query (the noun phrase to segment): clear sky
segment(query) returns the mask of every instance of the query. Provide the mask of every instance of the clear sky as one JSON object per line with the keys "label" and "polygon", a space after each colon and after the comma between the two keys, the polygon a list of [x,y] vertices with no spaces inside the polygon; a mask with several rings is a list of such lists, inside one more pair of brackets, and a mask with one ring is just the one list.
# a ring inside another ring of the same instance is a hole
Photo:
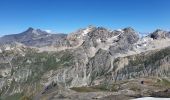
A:
{"label": "clear sky", "polygon": [[0,0],[0,35],[17,33],[21,32],[25,30],[29,27],[38,28],[46,30],[52,30],[56,32],[62,32],[67,33],[75,31],[79,28],[83,28],[89,25],[101,26],[106,27],[110,29],[115,29],[127,27],[129,26],[132,27],[138,31],[143,32],[151,32],[158,28],[169,30],[170,28],[170,0]]}

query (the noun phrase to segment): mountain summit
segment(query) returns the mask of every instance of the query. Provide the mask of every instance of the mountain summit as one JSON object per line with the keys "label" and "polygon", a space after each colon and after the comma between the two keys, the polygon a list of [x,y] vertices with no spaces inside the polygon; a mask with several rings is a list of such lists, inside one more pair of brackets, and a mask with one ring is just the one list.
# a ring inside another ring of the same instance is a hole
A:
{"label": "mountain summit", "polygon": [[25,31],[21,33],[17,34],[7,35],[0,38],[0,43],[3,44],[11,44],[15,42],[21,43],[27,46],[37,47],[48,46],[55,44],[57,45],[61,44],[57,42],[61,41],[65,40],[65,39],[67,35],[65,34],[54,34],[48,33],[45,31],[43,31],[39,29],[34,29],[30,27],[31,28],[29,28]]}

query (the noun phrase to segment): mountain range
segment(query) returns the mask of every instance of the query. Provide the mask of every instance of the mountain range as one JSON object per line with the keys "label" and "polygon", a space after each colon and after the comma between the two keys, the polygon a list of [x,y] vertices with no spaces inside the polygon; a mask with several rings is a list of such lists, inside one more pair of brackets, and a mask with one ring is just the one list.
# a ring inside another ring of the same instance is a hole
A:
{"label": "mountain range", "polygon": [[139,97],[149,96],[170,97],[170,55],[170,32],[159,29],[143,37],[138,36],[141,35],[131,27],[123,28],[125,29],[112,30],[102,27],[89,26],[89,27],[75,31],[69,34],[53,34],[39,29],[29,28],[24,32],[17,34],[7,35],[0,37],[0,94],[2,100],[90,100],[94,99],[105,100],[122,100],[131,99]]}

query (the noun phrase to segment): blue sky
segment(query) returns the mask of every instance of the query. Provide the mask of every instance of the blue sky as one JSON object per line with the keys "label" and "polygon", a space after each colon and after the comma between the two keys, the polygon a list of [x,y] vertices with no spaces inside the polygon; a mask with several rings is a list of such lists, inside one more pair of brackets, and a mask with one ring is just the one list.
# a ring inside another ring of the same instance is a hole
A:
{"label": "blue sky", "polygon": [[170,30],[170,0],[0,0],[0,35],[18,33],[23,31],[30,27],[38,28],[46,30],[52,30],[56,32],[62,32],[67,33],[75,31],[79,28],[83,28],[89,25],[101,26],[106,27],[110,29],[115,29],[127,27],[132,27],[138,31],[143,32],[151,32],[158,28],[161,28],[166,30]]}

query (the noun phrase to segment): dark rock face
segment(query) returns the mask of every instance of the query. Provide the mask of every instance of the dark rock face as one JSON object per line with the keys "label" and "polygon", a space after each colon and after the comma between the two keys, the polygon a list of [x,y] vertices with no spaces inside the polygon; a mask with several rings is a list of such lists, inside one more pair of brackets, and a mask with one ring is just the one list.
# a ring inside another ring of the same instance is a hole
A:
{"label": "dark rock face", "polygon": [[90,74],[91,76],[91,82],[92,82],[98,78],[99,78],[104,75],[107,73],[105,72],[108,72],[111,67],[111,56],[107,51],[103,50],[100,49],[96,54],[96,56],[91,59],[90,60],[87,66],[87,74]]}
{"label": "dark rock face", "polygon": [[164,90],[166,91],[161,91],[155,92],[150,95],[153,97],[157,97],[166,98],[170,98],[170,90],[168,89]]}
{"label": "dark rock face", "polygon": [[132,49],[132,44],[136,43],[139,39],[139,35],[133,30],[135,29],[129,28],[125,28],[124,30],[123,28],[123,33],[120,34],[118,38],[120,38],[115,42],[117,42],[116,45],[110,47],[110,51],[113,56],[115,53],[122,53],[126,52],[131,49]]}
{"label": "dark rock face", "polygon": [[128,42],[129,44],[133,44],[137,42],[139,39],[139,35],[136,31],[135,33],[135,30],[131,28],[125,28],[124,30],[123,28],[124,34],[123,33],[120,37],[120,39],[121,37],[124,42]]}
{"label": "dark rock face", "polygon": [[104,39],[111,37],[115,35],[113,32],[109,32],[106,28],[100,27],[96,28],[95,28],[90,32],[88,34],[89,37],[95,39],[99,38]]}
{"label": "dark rock face", "polygon": [[150,35],[151,38],[156,39],[162,39],[169,38],[170,37],[170,33],[167,32],[159,29],[157,30]]}

